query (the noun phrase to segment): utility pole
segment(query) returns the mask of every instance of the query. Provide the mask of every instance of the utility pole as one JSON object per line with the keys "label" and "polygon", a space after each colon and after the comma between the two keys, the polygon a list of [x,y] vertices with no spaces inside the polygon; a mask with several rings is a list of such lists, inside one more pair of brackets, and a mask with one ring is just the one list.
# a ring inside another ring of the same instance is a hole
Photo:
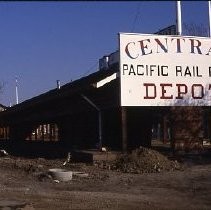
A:
{"label": "utility pole", "polygon": [[176,9],[177,13],[176,11],[177,16],[176,19],[177,31],[177,35],[182,35],[182,26],[181,11],[181,1],[177,1],[176,3],[176,7],[177,11]]}
{"label": "utility pole", "polygon": [[16,104],[18,104],[19,103],[18,98],[18,85],[17,76],[15,79],[16,84],[15,85],[16,99]]}

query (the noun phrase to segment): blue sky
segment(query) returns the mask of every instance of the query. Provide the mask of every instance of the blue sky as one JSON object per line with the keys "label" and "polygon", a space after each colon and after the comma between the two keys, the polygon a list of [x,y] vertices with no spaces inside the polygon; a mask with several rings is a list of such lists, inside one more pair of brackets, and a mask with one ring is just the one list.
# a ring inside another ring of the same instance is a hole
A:
{"label": "blue sky", "polygon": [[[19,101],[21,102],[28,99],[48,91],[56,87],[56,80],[60,80],[62,85],[94,72],[98,70],[98,61],[103,55],[113,53],[118,47],[118,32],[154,33],[159,30],[175,23],[176,16],[175,1],[132,1],[116,2],[110,1],[106,2],[102,1],[85,2],[61,2],[57,1],[53,2],[29,2],[7,2],[0,2],[0,81],[5,83],[3,91],[0,95],[0,103],[8,106],[15,103],[15,77],[18,78]],[[208,3],[205,1],[188,1],[182,3],[182,15],[183,23],[191,24],[192,23],[208,27]]]}

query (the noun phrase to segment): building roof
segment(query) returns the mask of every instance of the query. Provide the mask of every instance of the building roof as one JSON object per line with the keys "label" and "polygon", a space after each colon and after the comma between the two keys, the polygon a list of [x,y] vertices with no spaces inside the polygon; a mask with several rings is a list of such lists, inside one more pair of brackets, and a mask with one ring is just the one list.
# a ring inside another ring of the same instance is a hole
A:
{"label": "building roof", "polygon": [[68,114],[72,114],[89,110],[93,110],[89,103],[81,96],[84,95],[90,99],[98,106],[103,109],[118,106],[119,100],[118,83],[117,79],[113,78],[107,81],[106,78],[111,78],[112,75],[117,74],[118,69],[108,69],[99,71],[77,80],[66,84],[58,88],[53,89],[49,91],[38,96],[32,98],[21,103],[8,108],[4,113],[0,113],[0,124],[9,123],[19,123],[17,122],[36,120],[38,121],[42,119],[47,121],[47,120],[64,116]]}

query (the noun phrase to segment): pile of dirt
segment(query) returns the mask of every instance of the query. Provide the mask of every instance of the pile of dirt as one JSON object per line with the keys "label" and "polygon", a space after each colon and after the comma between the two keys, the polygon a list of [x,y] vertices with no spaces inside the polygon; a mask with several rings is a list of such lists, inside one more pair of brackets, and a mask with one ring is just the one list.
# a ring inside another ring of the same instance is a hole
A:
{"label": "pile of dirt", "polygon": [[151,173],[165,171],[170,171],[177,170],[181,169],[181,165],[176,161],[172,161],[157,151],[148,148],[140,147],[139,149],[133,150],[131,154],[123,154],[117,157],[116,161],[110,166],[111,169],[123,172],[130,173]]}

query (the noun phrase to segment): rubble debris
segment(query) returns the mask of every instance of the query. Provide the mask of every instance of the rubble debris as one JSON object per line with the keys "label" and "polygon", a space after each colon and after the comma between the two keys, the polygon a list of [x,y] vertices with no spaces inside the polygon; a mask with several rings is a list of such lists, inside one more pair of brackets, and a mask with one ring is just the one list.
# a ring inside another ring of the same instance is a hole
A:
{"label": "rubble debris", "polygon": [[124,154],[119,156],[115,162],[114,166],[113,167],[120,171],[130,173],[147,173],[160,172],[164,170],[169,171],[173,170],[180,169],[180,164],[176,161],[172,161],[157,151],[148,148],[140,147],[139,149],[133,150],[131,154],[126,155]]}
{"label": "rubble debris", "polygon": [[110,162],[106,161],[96,162],[95,165],[96,165],[100,168],[119,171],[127,173],[135,173],[139,174],[144,173],[158,173],[162,171],[170,171],[177,170],[181,169],[181,165],[175,160],[176,161],[169,160],[168,158],[157,151],[148,148],[142,147],[139,148],[135,150],[133,150],[131,154],[122,154],[118,156],[117,157],[115,161]]}

